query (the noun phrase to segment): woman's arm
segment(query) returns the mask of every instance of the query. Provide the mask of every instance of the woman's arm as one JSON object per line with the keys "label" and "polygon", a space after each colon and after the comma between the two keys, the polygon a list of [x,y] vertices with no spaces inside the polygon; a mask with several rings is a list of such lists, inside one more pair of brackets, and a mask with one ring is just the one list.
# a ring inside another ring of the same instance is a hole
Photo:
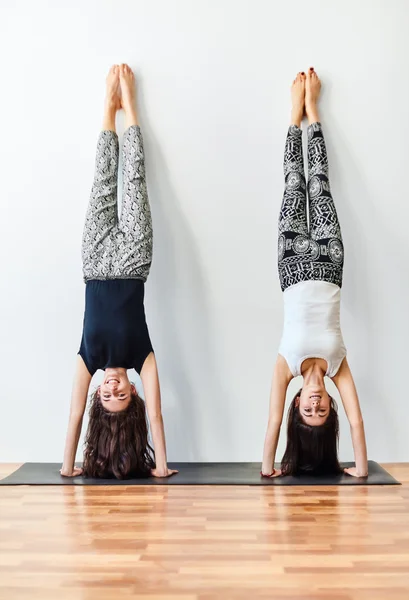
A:
{"label": "woman's arm", "polygon": [[77,475],[81,475],[82,470],[74,466],[78,443],[80,437],[83,417],[85,410],[90,382],[92,378],[82,358],[78,355],[71,400],[70,414],[65,447],[63,465],[60,471],[61,475],[71,477]]}
{"label": "woman's arm", "polygon": [[281,474],[281,470],[275,470],[274,467],[276,450],[277,448],[284,409],[287,389],[289,383],[293,377],[286,361],[281,355],[278,355],[274,370],[270,397],[269,420],[265,439],[263,457],[262,470],[262,474],[266,476],[270,475],[277,476]]}
{"label": "woman's arm", "polygon": [[346,357],[342,363],[340,369],[333,379],[336,386],[339,391],[341,398],[350,426],[351,435],[353,446],[356,466],[349,469],[345,469],[345,472],[356,477],[362,477],[367,476],[368,472],[367,452],[363,420],[356,388],[354,382]]}
{"label": "woman's arm", "polygon": [[145,399],[155,453],[156,468],[152,471],[152,475],[159,477],[166,477],[178,472],[175,470],[168,469],[167,463],[165,435],[161,407],[161,399],[158,373],[156,361],[153,351],[146,359],[140,373],[144,391]]}

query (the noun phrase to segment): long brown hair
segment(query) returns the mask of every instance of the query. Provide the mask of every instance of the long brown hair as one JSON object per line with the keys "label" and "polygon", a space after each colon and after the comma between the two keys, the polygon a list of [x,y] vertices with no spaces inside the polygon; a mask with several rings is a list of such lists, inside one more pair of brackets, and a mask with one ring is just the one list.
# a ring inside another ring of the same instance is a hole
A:
{"label": "long brown hair", "polygon": [[132,476],[136,477],[149,475],[151,469],[155,467],[154,452],[148,441],[148,428],[144,401],[135,393],[131,395],[131,399],[127,408],[120,412],[109,412],[103,406],[100,400],[98,390],[92,395],[89,413],[89,422],[85,442],[83,472],[87,477],[123,479]]}
{"label": "long brown hair", "polygon": [[334,399],[330,395],[330,412],[324,424],[316,426],[308,425],[303,421],[296,401],[302,390],[298,391],[290,405],[287,417],[287,446],[281,464],[282,473],[286,475],[305,474],[323,475],[341,473],[341,469],[338,458],[339,422],[338,418],[337,405]]}

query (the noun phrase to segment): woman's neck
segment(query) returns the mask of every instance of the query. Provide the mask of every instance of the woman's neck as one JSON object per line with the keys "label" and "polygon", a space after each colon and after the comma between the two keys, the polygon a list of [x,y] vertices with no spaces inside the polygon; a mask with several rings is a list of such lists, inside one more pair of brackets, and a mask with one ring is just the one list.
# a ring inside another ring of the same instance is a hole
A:
{"label": "woman's neck", "polygon": [[318,364],[315,362],[305,370],[302,374],[304,381],[305,385],[315,385],[324,386],[324,379],[325,373],[322,369]]}

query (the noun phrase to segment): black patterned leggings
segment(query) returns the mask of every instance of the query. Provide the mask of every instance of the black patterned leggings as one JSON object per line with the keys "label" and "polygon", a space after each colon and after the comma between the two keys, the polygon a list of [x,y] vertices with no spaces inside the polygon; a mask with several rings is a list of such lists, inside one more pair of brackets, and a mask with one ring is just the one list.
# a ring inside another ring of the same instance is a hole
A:
{"label": "black patterned leggings", "polygon": [[146,186],[143,141],[139,126],[133,125],[127,129],[123,136],[122,171],[123,179],[122,212],[118,218],[117,195],[117,185],[119,150],[118,136],[115,132],[107,130],[101,132],[98,140],[93,184],[85,222],[82,245],[83,273],[85,281],[93,279],[141,279],[145,281],[148,276],[152,259],[153,236],[151,214]]}
{"label": "black patterned leggings", "polygon": [[299,282],[309,280],[319,280],[333,283],[341,287],[342,283],[344,252],[340,226],[334,202],[331,194],[328,176],[328,162],[325,142],[320,123],[314,123],[308,127],[308,186],[309,208],[309,227],[307,217],[307,189],[303,161],[301,129],[294,125],[290,126],[287,137],[284,158],[285,189],[279,219],[278,258],[278,268],[281,287],[282,291]]}

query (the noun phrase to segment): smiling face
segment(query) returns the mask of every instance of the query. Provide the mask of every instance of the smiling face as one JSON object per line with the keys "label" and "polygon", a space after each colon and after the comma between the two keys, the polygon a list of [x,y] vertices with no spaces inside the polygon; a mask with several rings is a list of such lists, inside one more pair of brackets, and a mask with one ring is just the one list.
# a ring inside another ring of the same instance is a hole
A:
{"label": "smiling face", "polygon": [[289,475],[306,473],[318,475],[342,473],[338,458],[339,423],[337,411],[337,404],[320,385],[317,381],[315,387],[308,386],[309,382],[304,382],[304,388],[299,390],[289,406],[287,421],[287,446],[281,462],[282,473]]}
{"label": "smiling face", "polygon": [[315,382],[314,384],[304,384],[304,385],[300,394],[296,400],[296,406],[298,406],[301,417],[304,423],[308,425],[315,426],[323,425],[330,414],[331,401],[330,397],[326,390],[324,385],[320,385]]}
{"label": "smiling face", "polygon": [[110,368],[105,370],[104,379],[98,390],[99,398],[103,407],[110,412],[119,412],[127,408],[131,400],[132,394],[137,394],[134,385],[130,383],[125,369],[120,369]]}

